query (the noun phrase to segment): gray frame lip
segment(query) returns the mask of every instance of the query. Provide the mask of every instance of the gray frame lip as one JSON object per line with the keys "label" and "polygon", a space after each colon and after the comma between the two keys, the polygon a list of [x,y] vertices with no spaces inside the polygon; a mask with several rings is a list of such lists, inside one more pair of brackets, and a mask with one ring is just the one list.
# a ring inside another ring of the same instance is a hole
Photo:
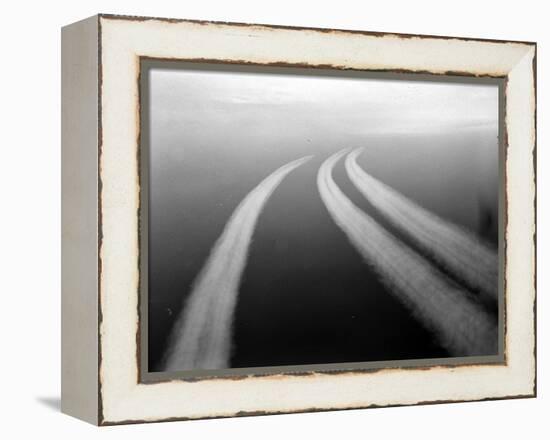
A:
{"label": "gray frame lip", "polygon": [[[481,367],[485,365],[506,365],[505,284],[505,259],[506,243],[505,236],[507,211],[505,166],[507,140],[505,118],[506,92],[506,76],[480,76],[459,74],[386,70],[345,69],[337,67],[277,63],[277,65],[234,61],[228,62],[218,60],[162,58],[139,56],[138,90],[139,114],[138,169],[140,196],[140,206],[138,215],[139,259],[138,329],[136,333],[138,370],[138,383],[149,384],[177,381],[193,382],[211,380],[240,380],[248,377],[283,376],[303,376],[315,374],[371,374],[388,369],[420,369],[470,367]],[[498,351],[497,355],[379,361],[235,368],[219,370],[194,370],[171,372],[152,372],[147,370],[148,362],[148,217],[149,169],[148,164],[149,142],[143,138],[143,132],[148,132],[147,112],[149,103],[143,79],[152,68],[186,70],[264,73],[276,73],[288,75],[325,76],[371,79],[484,84],[496,84],[499,89],[499,182],[498,197],[499,201],[498,250],[499,257],[498,328],[499,332]]]}
{"label": "gray frame lip", "polygon": [[194,370],[174,372],[149,372],[141,371],[140,383],[144,385],[178,381],[193,382],[219,380],[240,380],[252,377],[257,378],[279,376],[337,375],[354,374],[375,374],[382,371],[393,370],[426,370],[438,368],[476,367],[506,365],[505,354],[496,355],[421,359],[407,359],[401,360],[356,362],[325,364],[311,364],[258,367],[232,368],[220,370]]}

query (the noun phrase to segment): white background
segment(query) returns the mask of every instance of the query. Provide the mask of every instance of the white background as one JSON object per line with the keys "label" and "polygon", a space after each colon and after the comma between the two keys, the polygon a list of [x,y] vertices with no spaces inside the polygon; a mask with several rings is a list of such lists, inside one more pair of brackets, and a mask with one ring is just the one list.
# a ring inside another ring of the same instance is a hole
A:
{"label": "white background", "polygon": [[[2,150],[0,174],[0,273],[2,306],[0,310],[0,404],[1,410],[0,437],[7,439],[29,437],[74,437],[79,439],[105,437],[158,438],[165,435],[183,438],[240,438],[282,439],[303,437],[330,438],[368,437],[375,438],[469,439],[474,438],[549,438],[550,390],[546,373],[549,369],[547,299],[549,280],[547,273],[549,234],[549,173],[548,130],[543,123],[550,100],[550,68],[546,50],[550,46],[548,15],[543,1],[385,1],[360,1],[308,2],[295,0],[257,1],[234,0],[222,1],[198,0],[194,2],[154,0],[74,2],[22,1],[3,2],[0,19],[2,65],[0,71],[0,145]],[[278,416],[96,428],[59,413],[60,353],[60,27],[98,12],[289,25],[533,41],[538,42],[538,339],[538,398],[534,399]]]}

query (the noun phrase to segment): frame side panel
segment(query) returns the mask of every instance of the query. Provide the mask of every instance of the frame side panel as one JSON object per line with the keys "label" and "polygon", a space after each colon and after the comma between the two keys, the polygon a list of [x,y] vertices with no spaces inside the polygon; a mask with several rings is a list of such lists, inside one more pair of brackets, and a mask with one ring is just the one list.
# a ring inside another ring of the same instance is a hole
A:
{"label": "frame side panel", "polygon": [[62,245],[62,365],[61,408],[62,412],[94,424],[98,424],[98,120],[98,18],[95,16],[62,28]]}

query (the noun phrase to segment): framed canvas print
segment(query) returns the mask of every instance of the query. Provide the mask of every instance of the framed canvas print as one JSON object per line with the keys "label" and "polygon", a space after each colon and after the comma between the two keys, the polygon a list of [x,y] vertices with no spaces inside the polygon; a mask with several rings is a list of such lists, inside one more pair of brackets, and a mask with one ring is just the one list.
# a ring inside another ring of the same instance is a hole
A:
{"label": "framed canvas print", "polygon": [[98,425],[528,397],[536,396],[535,301],[535,177],[536,47],[534,43],[103,15],[63,27],[62,38],[62,258],[62,411]]}

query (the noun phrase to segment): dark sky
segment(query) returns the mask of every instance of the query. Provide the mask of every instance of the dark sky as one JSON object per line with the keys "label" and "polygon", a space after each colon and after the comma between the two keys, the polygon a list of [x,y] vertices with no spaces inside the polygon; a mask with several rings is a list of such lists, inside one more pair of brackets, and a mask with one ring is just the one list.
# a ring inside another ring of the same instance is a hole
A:
{"label": "dark sky", "polygon": [[[261,180],[283,164],[311,153],[316,157],[290,174],[275,191],[259,218],[241,288],[236,313],[232,366],[239,367],[382,360],[447,356],[445,352],[380,283],[328,215],[316,189],[316,174],[320,164],[332,153],[346,147],[366,147],[360,163],[366,171],[437,214],[483,236],[496,245],[498,178],[498,90],[496,86],[318,77],[191,70],[152,69],[149,77],[150,132],[145,134],[150,142],[149,319],[150,369],[155,372],[164,349],[167,336],[194,279],[235,207]],[[357,205],[375,217],[376,212],[351,185],[341,165],[335,169],[335,181]]]}

